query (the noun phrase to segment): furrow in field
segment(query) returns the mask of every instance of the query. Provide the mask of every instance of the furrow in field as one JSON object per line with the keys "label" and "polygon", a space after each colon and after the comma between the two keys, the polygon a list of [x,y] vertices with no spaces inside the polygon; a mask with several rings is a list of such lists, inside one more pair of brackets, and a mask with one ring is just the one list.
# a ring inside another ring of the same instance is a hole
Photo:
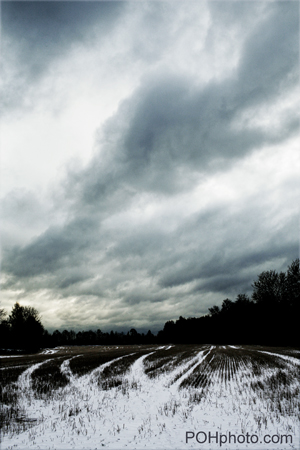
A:
{"label": "furrow in field", "polygon": [[278,357],[283,359],[293,364],[300,365],[300,359],[290,356],[281,354],[264,351],[260,350],[255,350],[261,353],[267,354],[269,355]]}
{"label": "furrow in field", "polygon": [[199,347],[195,348],[195,346],[188,346],[180,345],[176,346],[172,345],[162,349],[158,347],[157,351],[153,352],[144,360],[144,364],[145,372],[149,378],[157,378],[164,374],[167,374],[173,372],[175,368],[182,365],[182,363],[191,361],[193,358],[199,351]]}
{"label": "furrow in field", "polygon": [[[208,356],[211,351],[211,348],[208,352],[204,351],[200,351],[197,355],[197,356],[187,363],[174,370],[172,374],[172,380],[175,380],[169,382],[169,386],[172,385],[172,390],[176,390],[185,382],[183,381],[189,378],[189,377],[193,372]],[[178,375],[180,375],[179,378],[178,377],[177,379]]]}
{"label": "furrow in field", "polygon": [[77,355],[73,357],[65,360],[61,365],[60,368],[61,373],[68,379],[70,383],[74,383],[76,378],[70,367],[70,362],[71,360],[80,356],[82,355]]}
{"label": "furrow in field", "polygon": [[123,355],[121,356],[113,359],[105,363],[100,365],[89,373],[85,374],[80,377],[73,377],[74,384],[78,387],[85,387],[92,384],[99,384],[99,380],[101,379],[101,376],[106,369],[117,362],[121,361],[121,360],[127,356],[132,356],[130,355]]}
{"label": "furrow in field", "polygon": [[41,362],[33,365],[31,366],[20,375],[18,379],[17,383],[22,393],[27,394],[31,391],[32,385],[32,379],[31,377],[33,372],[37,369],[42,365],[50,361],[50,358],[46,360]]}
{"label": "furrow in field", "polygon": [[189,372],[188,376],[184,377],[181,383],[180,387],[182,388],[191,386],[192,387],[207,388],[213,381],[217,381],[222,378],[222,369],[220,365],[220,358],[218,357],[216,348],[213,345],[208,352],[203,352],[200,359]]}

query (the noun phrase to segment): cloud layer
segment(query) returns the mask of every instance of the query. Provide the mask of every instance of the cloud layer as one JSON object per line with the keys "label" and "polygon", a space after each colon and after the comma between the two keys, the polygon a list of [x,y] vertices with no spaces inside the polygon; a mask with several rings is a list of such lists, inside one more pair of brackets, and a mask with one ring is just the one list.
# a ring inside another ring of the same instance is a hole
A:
{"label": "cloud layer", "polygon": [[[26,168],[26,184],[13,175],[22,169],[18,162],[7,157],[6,170],[7,187],[1,201],[2,221],[2,303],[9,308],[15,300],[32,304],[41,310],[47,327],[122,329],[132,328],[158,330],[168,318],[206,314],[209,306],[221,303],[224,298],[251,291],[251,284],[260,271],[273,268],[283,270],[298,254],[298,212],[296,207],[299,196],[299,100],[298,96],[299,58],[299,9],[295,2],[191,2],[187,5],[173,2],[3,3],[3,54],[5,95],[3,105],[5,141],[18,154],[37,155],[38,144],[46,145],[45,158],[54,155],[48,170],[37,157]],[[65,157],[47,148],[47,130],[35,128],[39,116],[56,131],[58,141],[65,139],[66,129],[74,134],[67,143]],[[13,136],[12,129],[22,132],[24,122],[36,136],[26,141]],[[92,149],[87,146],[72,151],[72,144],[91,134]]]}

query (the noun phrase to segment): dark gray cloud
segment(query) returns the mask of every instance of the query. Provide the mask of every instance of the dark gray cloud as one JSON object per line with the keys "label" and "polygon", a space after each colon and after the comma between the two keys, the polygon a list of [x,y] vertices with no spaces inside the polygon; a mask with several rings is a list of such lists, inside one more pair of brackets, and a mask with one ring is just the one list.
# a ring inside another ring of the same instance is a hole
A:
{"label": "dark gray cloud", "polygon": [[30,79],[41,76],[44,71],[48,69],[54,58],[63,56],[66,51],[70,50],[72,45],[83,44],[92,37],[96,30],[105,38],[106,34],[110,32],[124,7],[124,2],[90,2],[80,1],[76,2],[62,1],[3,1],[2,6],[2,35],[18,45],[18,63],[21,69],[29,72]]}
{"label": "dark gray cloud", "polygon": [[2,6],[2,57],[4,61],[4,79],[5,83],[2,95],[2,107],[4,112],[13,108],[25,107],[29,90],[34,88],[39,80],[48,73],[55,71],[58,62],[64,58],[77,46],[84,46],[88,44],[95,34],[105,39],[107,34],[111,32],[124,7],[124,2],[92,2],[78,1],[74,2],[64,1],[3,1]]}
{"label": "dark gray cloud", "polygon": [[270,5],[270,11],[268,15],[267,20],[257,26],[247,41],[244,50],[241,60],[239,89],[236,95],[240,97],[248,104],[255,104],[272,99],[274,94],[283,89],[286,89],[290,83],[298,83],[298,78],[299,74],[297,64],[299,52],[299,40],[295,38],[299,31],[299,11],[295,3],[288,4],[276,3]]}
{"label": "dark gray cloud", "polygon": [[196,282],[196,291],[228,292],[230,296],[238,289],[249,291],[251,287],[251,282],[264,264],[268,267],[272,264],[284,266],[297,257],[298,249],[297,217],[293,216],[283,222],[279,228],[268,234],[268,227],[273,228],[271,223],[266,224],[264,220],[264,211],[256,198],[257,206],[253,205],[249,209],[249,204],[239,208],[238,212],[232,212],[225,208],[217,208],[206,213],[200,213],[194,218],[182,223],[180,228],[170,239],[169,245],[177,243],[170,259],[166,258],[158,264],[161,270],[159,282],[164,288]]}
{"label": "dark gray cloud", "polygon": [[94,232],[95,225],[92,219],[85,218],[78,218],[71,222],[66,227],[49,227],[43,234],[32,240],[32,242],[22,248],[12,248],[9,253],[8,257],[4,260],[3,269],[8,271],[19,277],[23,277],[34,276],[59,270],[62,265],[74,264],[76,258],[75,254],[84,250],[88,246],[92,245],[90,234],[91,228]]}

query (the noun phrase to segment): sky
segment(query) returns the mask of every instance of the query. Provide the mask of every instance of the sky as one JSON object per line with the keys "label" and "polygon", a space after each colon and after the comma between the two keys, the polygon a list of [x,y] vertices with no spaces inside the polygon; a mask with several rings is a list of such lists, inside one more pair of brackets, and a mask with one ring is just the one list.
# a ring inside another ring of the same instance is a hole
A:
{"label": "sky", "polygon": [[2,1],[1,22],[1,295],[0,306],[9,313],[15,302],[35,307],[41,314],[46,329],[83,329],[157,331],[169,320],[185,317],[200,317],[227,298],[234,300],[239,293],[252,294],[252,284],[263,270],[285,271],[299,254],[299,3],[295,1],[144,1],[83,2],[79,1]]}

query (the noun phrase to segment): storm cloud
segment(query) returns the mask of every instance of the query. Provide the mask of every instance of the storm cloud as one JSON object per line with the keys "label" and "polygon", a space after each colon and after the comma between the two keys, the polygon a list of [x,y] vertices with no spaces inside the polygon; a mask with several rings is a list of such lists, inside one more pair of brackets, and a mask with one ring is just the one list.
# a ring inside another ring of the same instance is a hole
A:
{"label": "storm cloud", "polygon": [[[42,312],[46,326],[53,328],[72,327],[158,329],[169,319],[206,314],[208,308],[240,293],[251,293],[251,285],[260,271],[271,269],[284,270],[298,254],[298,211],[295,206],[299,197],[298,167],[299,123],[299,8],[295,2],[195,2],[186,4],[174,2],[2,2],[4,82],[6,93],[3,98],[4,140],[16,155],[23,153],[31,160],[20,179],[22,160],[6,159],[4,190],[1,202],[2,226],[2,304],[8,309],[16,299],[35,306]],[[56,140],[67,144],[59,152],[49,144],[50,128],[57,131]],[[92,145],[75,146],[87,134]],[[36,154],[44,149],[45,162]]]}

